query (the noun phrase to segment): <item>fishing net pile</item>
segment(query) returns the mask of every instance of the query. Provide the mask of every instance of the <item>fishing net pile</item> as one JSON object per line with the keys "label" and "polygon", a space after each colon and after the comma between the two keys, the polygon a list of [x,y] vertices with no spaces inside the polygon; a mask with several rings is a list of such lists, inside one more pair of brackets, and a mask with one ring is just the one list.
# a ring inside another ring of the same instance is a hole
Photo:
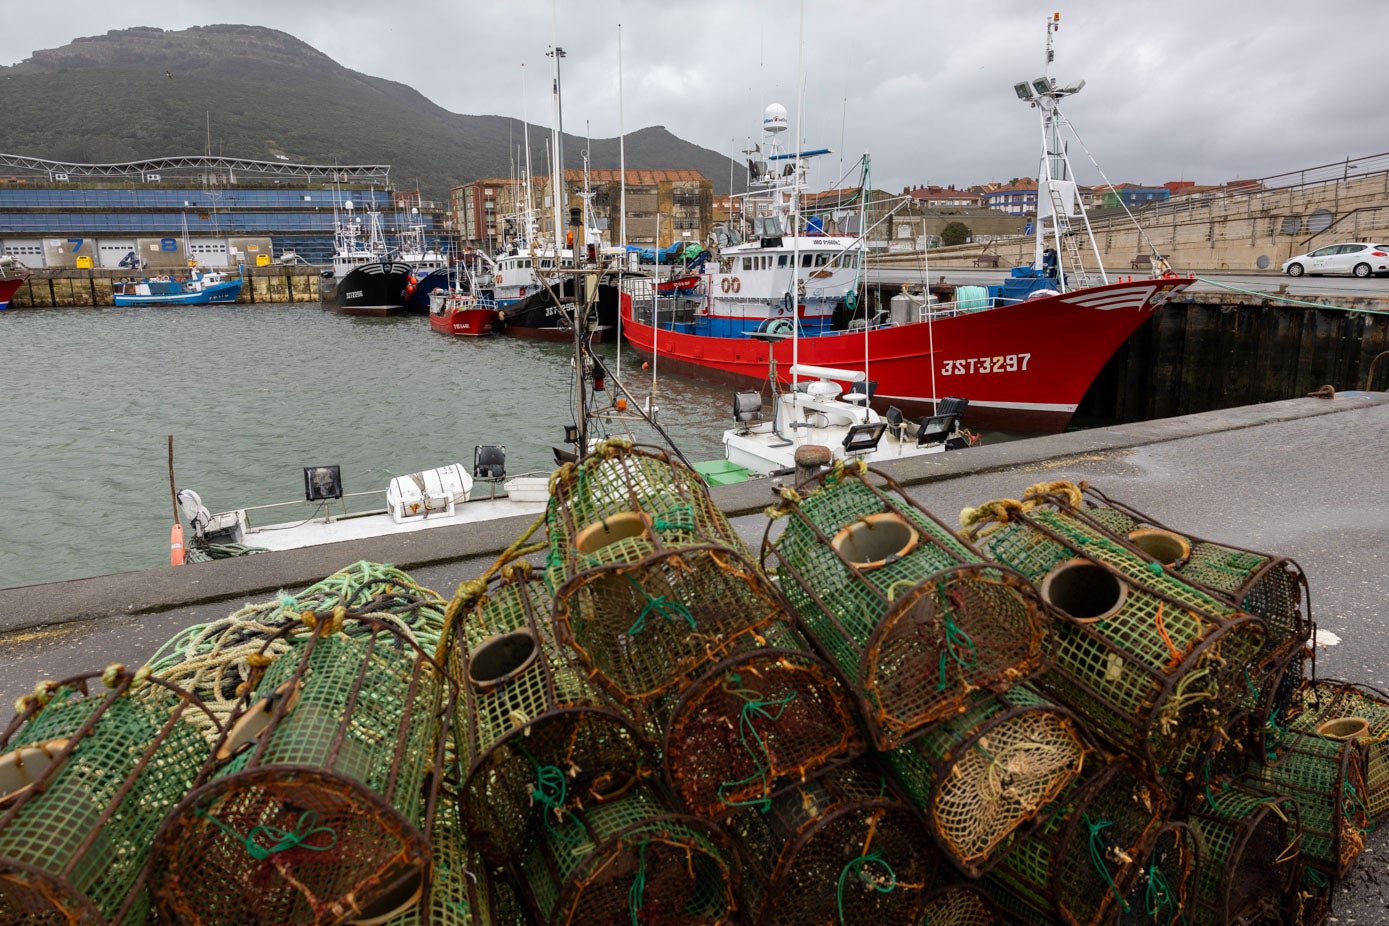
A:
{"label": "fishing net pile", "polygon": [[1322,922],[1364,848],[1366,831],[1389,814],[1389,696],[1366,686],[1315,678],[1307,581],[1294,561],[1192,536],[1084,485],[1050,483],[965,511],[957,533],[882,474],[850,461],[779,494],[754,555],[687,466],[656,450],[611,440],[553,475],[547,513],[447,601],[392,567],[360,562],[314,585],[179,633],[136,672],[121,667],[38,686],[0,737],[0,923],[315,923],[566,926],[570,924],[783,924],[787,926]]}

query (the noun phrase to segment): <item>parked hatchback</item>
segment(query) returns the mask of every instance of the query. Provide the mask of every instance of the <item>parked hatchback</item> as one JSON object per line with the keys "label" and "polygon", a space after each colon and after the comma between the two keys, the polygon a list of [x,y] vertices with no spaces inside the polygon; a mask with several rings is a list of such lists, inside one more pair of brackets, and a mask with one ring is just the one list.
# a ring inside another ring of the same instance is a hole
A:
{"label": "parked hatchback", "polygon": [[1346,274],[1361,278],[1377,274],[1389,274],[1389,245],[1370,243],[1342,243],[1322,247],[1308,253],[1291,258],[1282,265],[1282,270],[1290,276],[1330,274]]}

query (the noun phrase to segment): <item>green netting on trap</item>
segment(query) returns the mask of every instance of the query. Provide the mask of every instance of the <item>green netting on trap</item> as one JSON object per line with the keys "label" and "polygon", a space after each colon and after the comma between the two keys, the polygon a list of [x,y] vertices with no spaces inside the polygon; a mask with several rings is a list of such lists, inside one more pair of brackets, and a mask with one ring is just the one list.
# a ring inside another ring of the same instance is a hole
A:
{"label": "green netting on trap", "polygon": [[377,904],[411,893],[425,875],[429,859],[427,810],[433,806],[444,745],[444,719],[455,698],[443,669],[391,624],[338,612],[283,631],[293,647],[272,662],[216,749],[217,766],[200,775],[201,786],[181,803],[161,832],[157,893],[163,913],[187,924],[255,921],[298,922],[378,909]]}
{"label": "green netting on trap", "polygon": [[713,542],[746,553],[744,546],[724,515],[709,497],[707,488],[698,473],[660,449],[635,447],[628,441],[615,439],[600,443],[581,463],[563,465],[551,478],[546,522],[549,540],[548,572],[552,589],[595,564],[621,561],[613,558],[618,551],[609,547],[623,537],[644,536],[665,550]]}
{"label": "green netting on trap", "polygon": [[1200,848],[1195,902],[1192,906],[1194,926],[1240,922],[1263,922],[1262,917],[1276,917],[1290,908],[1300,872],[1298,849],[1300,833],[1296,804],[1286,797],[1238,781],[1217,784],[1199,797],[1187,821],[1198,837]]}
{"label": "green netting on trap", "polygon": [[857,727],[851,693],[822,660],[810,653],[808,643],[786,623],[773,623],[760,633],[741,636],[732,653],[668,703],[656,707],[656,726],[665,731],[662,753],[666,783],[685,810],[698,816],[719,817],[742,806],[768,807],[774,794],[833,765],[861,755],[867,746]]}
{"label": "green netting on trap", "polygon": [[689,684],[711,664],[727,656],[741,634],[752,633],[785,616],[785,605],[778,592],[750,560],[731,548],[708,545],[666,549],[636,538],[627,538],[610,545],[625,550],[612,562],[579,572],[555,592],[555,622],[557,639],[573,653],[587,674],[627,708],[645,720],[649,703]]}
{"label": "green netting on trap", "polygon": [[861,924],[914,923],[918,919],[925,888],[932,883],[938,863],[918,819],[880,770],[862,759],[834,769],[778,795],[766,811],[748,807],[729,819],[727,826],[739,843],[748,873],[749,923],[759,926],[813,926],[826,923]]}
{"label": "green netting on trap", "polygon": [[[170,810],[187,793],[209,753],[208,744],[186,715],[203,709],[189,694],[113,667],[105,673],[78,677],[42,687],[37,696],[21,699],[20,710],[0,740],[0,923],[145,922],[150,905],[144,868],[159,827]],[[137,698],[134,690],[151,689]]]}
{"label": "green netting on trap", "polygon": [[521,894],[537,923],[606,926],[629,923],[668,923],[683,926],[726,923],[736,910],[738,874],[723,836],[702,820],[674,813],[651,789],[640,787],[612,800],[575,809],[548,829],[543,837],[526,847],[518,869]]}
{"label": "green netting on trap", "polygon": [[1351,737],[1364,744],[1368,751],[1363,801],[1370,816],[1377,821],[1389,817],[1389,695],[1369,686],[1324,679],[1302,685],[1295,698],[1293,714],[1289,726],[1292,730],[1319,732],[1326,736]]}
{"label": "green netting on trap", "polygon": [[1077,722],[1070,712],[1021,685],[999,695],[975,692],[965,713],[935,725],[909,743],[881,756],[907,795],[924,814],[933,837],[946,855],[967,877],[977,877],[1004,856],[1015,840],[1038,822],[1040,811],[1052,802],[1080,774],[1087,749]]}
{"label": "green netting on trap", "polygon": [[494,880],[472,851],[460,826],[456,798],[446,789],[441,789],[430,840],[432,848],[430,870],[424,883],[422,902],[408,904],[407,909],[383,921],[383,926],[499,926],[520,920],[504,921],[497,916]]}
{"label": "green netting on trap", "polygon": [[1209,745],[1211,734],[1247,695],[1245,668],[1264,650],[1265,622],[1181,581],[1139,557],[1096,526],[1044,498],[1010,511],[1005,520],[976,523],[973,528],[984,552],[1041,584],[1041,599],[1073,619],[1056,621],[1048,638],[1052,665],[1038,683],[1081,715],[1093,733],[1115,749],[1139,756],[1158,780],[1175,786]]}
{"label": "green netting on trap", "polygon": [[1121,910],[1118,922],[1126,926],[1181,923],[1188,917],[1196,898],[1196,876],[1199,853],[1196,835],[1186,823],[1173,821],[1163,824],[1146,858],[1141,860],[1137,873],[1125,897],[1126,907]]}
{"label": "green netting on trap", "polygon": [[921,915],[915,926],[995,926],[1002,922],[1001,916],[988,897],[972,885],[954,884],[930,892],[924,899]]}
{"label": "green netting on trap", "polygon": [[224,722],[236,709],[255,668],[249,660],[265,655],[277,656],[290,648],[290,640],[276,634],[299,621],[302,612],[329,613],[339,606],[392,623],[429,653],[436,649],[442,628],[445,603],[436,593],[419,585],[407,574],[393,566],[361,561],[337,572],[296,595],[283,594],[271,600],[242,607],[225,618],[183,629],[167,642],[147,662],[153,673],[184,688],[206,704],[212,716],[198,715],[208,741],[215,740],[218,731],[211,718]]}
{"label": "green netting on trap", "polygon": [[1271,756],[1250,765],[1247,777],[1270,791],[1286,795],[1297,804],[1302,833],[1299,849],[1305,863],[1319,869],[1335,881],[1347,874],[1364,848],[1364,834],[1371,824],[1364,798],[1367,751],[1365,744],[1354,740],[1331,739],[1312,732],[1294,731],[1285,737]]}
{"label": "green netting on trap", "polygon": [[1115,919],[1129,904],[1127,897],[1132,884],[1162,829],[1163,799],[1161,793],[1148,786],[1136,766],[1124,759],[1098,766],[1071,784],[1045,813],[1045,819],[979,881],[1000,909],[1029,922],[1051,922],[1090,926]]}
{"label": "green netting on trap", "polygon": [[625,790],[655,768],[651,747],[627,717],[566,657],[554,640],[551,619],[552,600],[543,582],[522,561],[491,580],[485,593],[457,623],[448,648],[450,671],[461,687],[460,709],[454,714],[454,739],[464,780],[459,801],[462,819],[476,847],[496,865],[515,858],[530,840],[542,837],[547,817],[562,816],[572,804],[590,802]]}
{"label": "green netting on trap", "polygon": [[773,543],[769,530],[762,549],[763,563],[775,572],[806,633],[861,694],[864,712],[877,749],[891,749],[925,726],[959,711],[973,689],[1003,690],[1041,668],[1044,627],[1034,588],[1011,571],[992,566],[886,477],[852,462],[838,466],[805,486],[807,497],[787,492],[772,517],[788,516],[786,528]]}

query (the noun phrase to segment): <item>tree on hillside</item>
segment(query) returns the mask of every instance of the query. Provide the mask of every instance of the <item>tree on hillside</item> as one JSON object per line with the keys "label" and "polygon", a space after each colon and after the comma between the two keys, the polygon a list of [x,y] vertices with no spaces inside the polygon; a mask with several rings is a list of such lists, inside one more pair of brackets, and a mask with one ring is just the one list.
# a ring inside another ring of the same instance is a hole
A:
{"label": "tree on hillside", "polygon": [[964,224],[957,221],[949,222],[942,230],[941,235],[942,246],[952,246],[966,243],[971,237],[970,229]]}

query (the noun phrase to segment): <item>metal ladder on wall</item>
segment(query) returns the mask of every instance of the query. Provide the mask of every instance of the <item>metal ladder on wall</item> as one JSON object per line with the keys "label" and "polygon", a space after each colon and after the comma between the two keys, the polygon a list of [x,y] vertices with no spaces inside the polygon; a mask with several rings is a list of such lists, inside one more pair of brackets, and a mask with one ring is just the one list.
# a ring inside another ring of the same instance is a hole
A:
{"label": "metal ladder on wall", "polygon": [[1065,253],[1061,261],[1060,271],[1070,276],[1072,283],[1071,288],[1090,286],[1092,282],[1083,262],[1077,235],[1071,229],[1068,215],[1064,214],[1065,205],[1055,187],[1048,186],[1051,203],[1053,222]]}

